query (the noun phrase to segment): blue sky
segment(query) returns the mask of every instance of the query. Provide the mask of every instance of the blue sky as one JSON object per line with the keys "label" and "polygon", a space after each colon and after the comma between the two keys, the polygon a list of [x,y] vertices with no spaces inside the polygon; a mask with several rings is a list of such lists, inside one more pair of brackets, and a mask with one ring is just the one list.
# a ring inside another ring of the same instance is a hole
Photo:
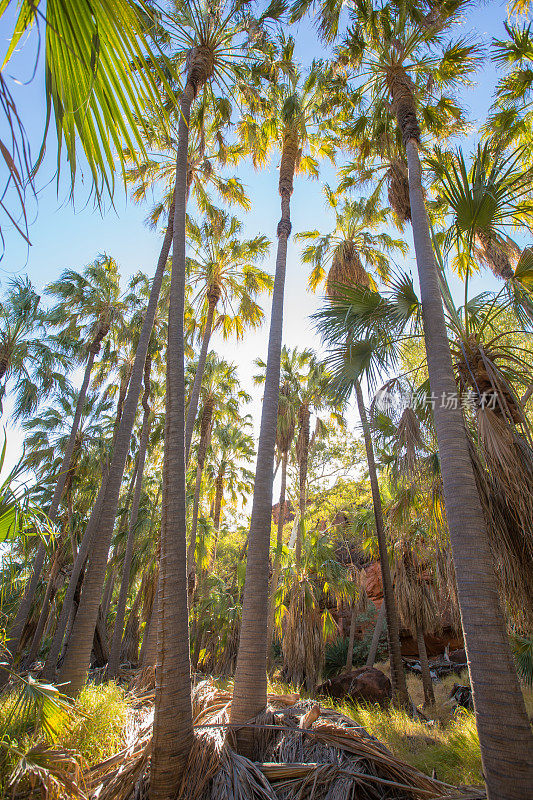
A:
{"label": "blue sky", "polygon": [[[0,265],[0,286],[15,275],[28,274],[39,291],[66,268],[81,269],[103,251],[114,257],[121,267],[125,286],[128,277],[140,269],[149,275],[153,274],[160,245],[160,236],[147,228],[144,222],[149,206],[139,206],[128,199],[119,186],[114,201],[114,209],[108,205],[103,214],[95,210],[82,183],[77,189],[75,207],[68,201],[67,181],[60,181],[59,194],[56,190],[54,152],[50,147],[43,170],[38,174],[38,201],[29,204],[31,247],[27,247],[14,230],[5,229],[6,251]],[[277,185],[278,158],[274,155],[268,167],[258,173],[246,162],[237,171],[252,201],[252,210],[243,217],[246,235],[267,234],[274,244],[264,266],[273,272],[275,259],[275,231],[280,212]],[[320,297],[307,291],[308,268],[300,263],[298,244],[289,243],[286,287],[284,340],[289,346],[320,347],[309,317],[320,303]],[[32,79],[35,50],[31,41],[26,43],[4,73],[8,81],[35,152],[38,148],[45,118],[42,78],[38,71]],[[321,191],[324,180],[336,186],[335,173],[331,167],[323,166],[318,182],[297,178],[291,204],[293,233],[314,228],[327,232],[331,219]],[[254,357],[266,357],[267,330],[263,329],[248,335],[244,342],[223,343],[215,336],[214,347],[229,360],[237,362],[243,384],[254,396],[250,410],[258,421],[261,393],[251,385]],[[477,43],[488,46],[493,36],[501,36],[506,15],[505,2],[487,2],[470,11],[460,34],[471,33]],[[472,123],[472,133],[464,144],[467,149],[476,140],[476,129],[484,121],[498,74],[488,60],[476,77],[476,87],[463,95]],[[296,40],[296,58],[304,64],[325,54],[309,20],[291,31]],[[20,431],[9,430],[10,463],[15,459],[21,447]],[[495,280],[486,273],[474,282],[485,289],[495,286]],[[0,52],[6,47],[8,28],[5,21],[0,26]],[[410,252],[402,266],[413,272],[414,262]],[[5,405],[3,424],[8,422],[9,404]],[[410,230],[406,230],[406,240],[412,246]],[[264,306],[268,313],[269,301]]]}

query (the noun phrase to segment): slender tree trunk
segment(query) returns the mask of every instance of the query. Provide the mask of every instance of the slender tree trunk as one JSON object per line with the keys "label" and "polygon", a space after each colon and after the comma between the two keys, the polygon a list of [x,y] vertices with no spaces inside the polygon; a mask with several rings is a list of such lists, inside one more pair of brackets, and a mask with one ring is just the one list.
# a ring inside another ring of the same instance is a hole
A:
{"label": "slender tree trunk", "polygon": [[295,559],[297,571],[299,569],[301,560],[302,542],[305,531],[306,503],[306,496],[309,448],[310,428],[310,412],[307,404],[302,404],[299,413],[300,421],[297,447],[299,462],[299,514],[300,518],[296,535],[295,550]]}
{"label": "slender tree trunk", "polygon": [[349,631],[348,644],[346,664],[346,670],[350,671],[353,666],[353,652],[355,637],[355,633],[357,614],[357,606],[353,602],[351,610],[350,627]]}
{"label": "slender tree trunk", "polygon": [[42,674],[48,680],[54,680],[57,665],[62,648],[67,627],[70,636],[71,630],[69,622],[73,625],[76,609],[74,602],[75,595],[79,590],[78,583],[86,563],[92,540],[95,535],[105,489],[106,478],[104,474],[102,483],[95,502],[73,566],[56,629]]}
{"label": "slender tree trunk", "polygon": [[158,602],[157,589],[156,591],[149,620],[145,630],[141,647],[140,658],[140,663],[142,667],[151,666],[155,666],[157,655]]}
{"label": "slender tree trunk", "polygon": [[387,626],[391,673],[394,700],[399,706],[407,707],[409,702],[404,669],[401,654],[398,618],[388,557],[386,537],[383,519],[382,507],[372,442],[360,382],[356,381],[355,387],[358,409],[362,426],[368,463],[379,552],[384,596],[387,610]]}
{"label": "slender tree trunk", "polygon": [[144,410],[137,465],[137,471],[128,534],[124,558],[122,577],[117,604],[115,624],[110,652],[107,675],[110,679],[116,676],[119,666],[127,598],[129,586],[135,536],[135,528],[137,524],[145,462],[151,427],[151,409],[148,403],[150,392],[150,380],[151,358],[147,355],[145,370],[145,389],[143,399]]}
{"label": "slender tree trunk", "polygon": [[433,687],[425,642],[423,629],[421,627],[417,627],[416,632],[416,637],[420,663],[421,667],[421,672],[424,694],[424,707],[435,705],[435,699]]}
{"label": "slender tree trunk", "polygon": [[172,236],[172,223],[170,219],[160,255],[136,351],[133,368],[112,458],[98,522],[98,534],[93,541],[80,604],[72,632],[71,641],[61,671],[61,680],[68,685],[65,690],[74,695],[82,688],[89,665],[91,641],[96,623],[105,575],[110,544],[114,527],[123,475],[130,444],[141,388],[145,363],[154,322],[164,273]]}
{"label": "slender tree trunk", "polygon": [[420,286],[431,394],[436,398],[434,416],[444,489],[446,514],[449,527],[462,622],[469,665],[484,774],[489,800],[525,800],[531,797],[533,782],[533,737],[510,648],[504,619],[500,606],[496,581],[485,521],[475,482],[461,408],[438,400],[442,398],[455,397],[457,392],[444,317],[437,265],[432,246],[422,187],[422,173],[416,138],[406,140],[413,233]]}
{"label": "slender tree trunk", "polygon": [[279,506],[276,547],[270,586],[269,607],[267,626],[267,657],[270,653],[273,637],[275,614],[275,597],[278,586],[281,567],[281,556],[283,541],[283,530],[285,518],[285,504],[288,452],[284,452],[281,461],[282,470],[281,475],[281,483],[279,499]]}
{"label": "slender tree trunk", "polygon": [[223,497],[224,484],[225,462],[223,462],[223,467],[221,466],[217,475],[216,482],[216,489],[214,509],[214,516],[213,521],[214,527],[217,533],[217,540],[219,535],[221,519],[221,513]]}
{"label": "slender tree trunk", "polygon": [[[114,585],[115,571],[114,567],[109,566],[108,571],[108,576],[104,587],[102,601],[102,612],[105,620],[106,619],[110,608]],[[109,561],[112,562],[113,558],[113,553]]]}
{"label": "slender tree trunk", "polygon": [[188,463],[195,421],[197,414],[202,382],[204,374],[210,339],[212,332],[214,316],[218,300],[218,296],[213,295],[209,300],[208,310],[203,338],[196,371],[190,398],[189,405],[187,410],[185,436],[186,458]]}
{"label": "slender tree trunk", "polygon": [[187,177],[188,129],[192,101],[196,95],[201,67],[195,63],[195,51],[192,51],[189,74],[196,69],[194,83],[188,78],[180,103],[178,146],[176,165],[174,234],[168,329],[166,384],[165,451],[164,455],[161,548],[158,600],[159,604],[155,701],[151,773],[150,800],[167,800],[177,793],[193,740],[190,670],[187,579],[185,413],[184,340],[185,275],[185,228]]}
{"label": "slender tree trunk", "polygon": [[208,400],[205,405],[202,414],[200,440],[198,449],[197,466],[190,537],[187,558],[189,579],[189,586],[194,585],[195,565],[195,554],[201,485],[201,483],[205,461],[211,437],[213,414],[213,404],[211,400]]}
{"label": "slender tree trunk", "polygon": [[[277,228],[278,242],[266,371],[250,528],[241,627],[230,721],[235,724],[244,723],[254,718],[266,706],[267,684],[267,614],[269,590],[269,558],[271,527],[273,476],[280,380],[280,367],[283,321],[283,308],[288,239],[291,231],[290,205],[298,146],[292,142],[288,149],[283,148],[280,171],[281,219]],[[238,735],[238,742],[245,754],[253,752],[253,732],[242,730]]]}
{"label": "slender tree trunk", "polygon": [[45,627],[49,616],[52,602],[57,590],[56,582],[61,567],[59,547],[52,563],[52,564],[38,622],[25,663],[29,668],[36,659]]}
{"label": "slender tree trunk", "polygon": [[376,660],[380,639],[384,624],[386,620],[386,604],[384,598],[382,604],[377,615],[373,634],[366,662],[366,667],[373,667]]}

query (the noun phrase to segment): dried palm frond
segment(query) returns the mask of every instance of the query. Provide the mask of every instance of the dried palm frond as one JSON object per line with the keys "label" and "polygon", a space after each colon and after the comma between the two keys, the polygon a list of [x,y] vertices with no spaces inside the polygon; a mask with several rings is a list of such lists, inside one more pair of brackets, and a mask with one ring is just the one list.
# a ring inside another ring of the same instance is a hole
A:
{"label": "dried palm frond", "polygon": [[478,408],[488,408],[513,423],[524,423],[524,416],[521,405],[510,385],[496,365],[497,354],[483,347],[473,335],[466,340],[456,343],[455,349],[458,354],[456,364],[461,392],[470,389],[473,393],[473,399]]}
{"label": "dried palm frond", "polygon": [[396,159],[391,164],[386,174],[388,185],[388,200],[399,221],[403,223],[411,220],[411,213],[408,176],[407,164],[401,159]]}
{"label": "dried palm frond", "polygon": [[318,683],[325,657],[325,649],[324,638],[322,634],[322,615],[314,600],[308,582],[305,581],[291,588],[286,604],[287,608],[284,618],[284,628],[282,640],[282,648],[285,679],[297,686],[305,686],[309,691],[313,690]]}
{"label": "dried palm frond", "polygon": [[419,420],[414,410],[408,406],[404,410],[398,423],[395,437],[398,451],[398,461],[397,468],[400,475],[414,481],[419,475],[420,467],[419,452],[424,446]]}
{"label": "dried palm frond", "polygon": [[531,580],[532,546],[532,535],[531,528],[525,530],[514,508],[510,505],[508,496],[499,484],[491,467],[490,473],[485,467],[472,441],[470,447],[470,454],[478,491],[487,525],[492,553],[501,596],[519,628],[528,633],[533,632],[533,584]]}
{"label": "dried palm frond", "polygon": [[[199,683],[193,693],[195,740],[186,768],[178,800],[269,800],[302,800],[308,798],[331,800],[350,798],[361,800],[419,800],[451,797],[450,787],[432,779],[394,757],[385,747],[349,718],[327,709],[320,709],[320,716],[311,728],[303,729],[300,724],[314,701],[298,702],[294,695],[269,695],[269,702],[278,707],[277,713],[270,707],[251,724],[258,734],[259,748],[265,761],[254,763],[233,751],[228,741],[230,693],[218,690],[212,679]],[[135,796],[146,796],[149,778],[148,767],[151,745],[151,717],[140,729],[136,740],[126,749],[89,771],[88,789],[100,800],[131,800]]]}
{"label": "dried palm frond", "polygon": [[514,276],[514,269],[520,257],[521,251],[517,244],[510,237],[505,236],[481,229],[477,229],[475,234],[474,249],[475,254],[480,261],[491,269],[496,277],[507,280]]}
{"label": "dried palm frond", "polygon": [[359,286],[369,287],[370,283],[370,279],[368,274],[363,266],[356,247],[352,241],[346,240],[340,243],[335,252],[332,264],[327,277],[327,294],[330,299],[343,299],[343,287],[349,286],[350,287]]}
{"label": "dried palm frond", "polygon": [[425,573],[425,566],[407,542],[399,542],[395,549],[395,560],[393,568],[393,577],[398,613],[401,625],[409,630],[415,635],[418,628],[428,633],[439,629],[440,617],[434,589],[430,584]]}
{"label": "dried palm frond", "polygon": [[443,602],[448,612],[451,626],[456,633],[460,633],[462,629],[460,610],[457,592],[455,573],[451,551],[449,543],[442,545],[437,539],[436,546],[436,581],[438,594],[441,603]]}
{"label": "dried palm frond", "polygon": [[9,785],[13,792],[13,796],[24,796],[26,788],[31,796],[35,790],[39,789],[39,793],[48,800],[62,800],[67,797],[77,800],[86,800],[83,767],[79,754],[74,751],[49,747],[45,743],[40,743],[21,755],[10,776]]}

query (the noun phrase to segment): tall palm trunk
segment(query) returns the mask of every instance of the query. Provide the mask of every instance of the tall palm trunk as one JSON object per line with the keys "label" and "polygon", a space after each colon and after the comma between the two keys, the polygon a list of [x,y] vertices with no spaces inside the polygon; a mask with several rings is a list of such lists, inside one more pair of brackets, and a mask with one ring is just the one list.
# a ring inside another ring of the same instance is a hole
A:
{"label": "tall palm trunk", "polygon": [[218,471],[215,483],[215,496],[214,511],[213,524],[218,537],[220,529],[222,504],[224,487],[224,477],[226,466],[225,461],[222,461]]}
{"label": "tall palm trunk", "polygon": [[376,660],[380,639],[384,624],[386,620],[386,604],[384,599],[377,616],[369,651],[365,665],[367,667],[373,667]]}
{"label": "tall palm trunk", "polygon": [[61,565],[59,547],[52,563],[45,593],[41,606],[41,611],[28,654],[25,660],[26,664],[29,668],[35,660],[37,656],[45,627],[49,617],[52,602],[57,590],[57,581]]}
{"label": "tall palm trunk", "polygon": [[132,372],[104,493],[97,525],[98,534],[93,540],[80,604],[73,627],[70,644],[61,671],[61,680],[68,685],[67,691],[72,694],[77,693],[83,685],[89,664],[91,644],[95,628],[105,575],[110,544],[114,527],[123,475],[130,444],[141,388],[145,363],[154,322],[164,273],[172,236],[172,223],[170,219],[157,266],[137,347]]}
{"label": "tall palm trunk", "polygon": [[198,446],[197,466],[191,526],[187,559],[188,563],[189,585],[195,572],[195,563],[194,559],[196,543],[201,483],[207,452],[211,437],[213,414],[213,402],[209,399],[205,405],[202,415],[199,448]]}
{"label": "tall palm trunk", "polygon": [[416,630],[416,637],[420,663],[424,695],[424,706],[431,706],[435,704],[435,699],[433,687],[425,642],[423,630],[419,625]]}
{"label": "tall palm trunk", "polygon": [[269,606],[267,626],[267,638],[268,656],[271,648],[274,628],[275,610],[275,596],[278,586],[281,567],[281,556],[283,541],[283,530],[285,519],[285,507],[286,483],[288,456],[288,451],[285,451],[282,456],[281,465],[282,465],[277,532],[276,546],[270,588]]}
{"label": "tall palm trunk", "polygon": [[188,462],[193,433],[197,414],[202,382],[205,368],[209,345],[213,327],[214,316],[216,308],[220,295],[220,291],[212,290],[208,295],[208,310],[201,348],[187,412],[185,434],[185,445],[186,461]]}
{"label": "tall palm trunk", "polygon": [[149,403],[151,388],[150,382],[151,358],[148,354],[145,364],[144,383],[145,387],[142,402],[144,410],[139,448],[136,479],[123,565],[123,571],[117,604],[116,615],[107,673],[108,678],[115,678],[119,667],[120,657],[128,590],[129,586],[135,536],[135,528],[137,524],[146,456],[151,428],[151,409]]}
{"label": "tall palm trunk", "polygon": [[[103,592],[102,601],[102,613],[105,620],[109,612],[113,592],[115,575],[115,571],[114,567],[110,566],[108,570],[108,574],[104,588]],[[109,560],[112,561],[112,556]]]}
{"label": "tall palm trunk", "polygon": [[[109,330],[109,326],[102,325],[91,343],[83,380],[79,393],[71,429],[61,464],[57,481],[48,512],[48,516],[51,521],[55,521],[60,502],[66,485],[76,444],[76,439],[90,381],[92,368],[103,339]],[[6,648],[10,660],[15,656],[19,648],[21,635],[29,616],[44,564],[46,555],[46,544],[41,541],[34,560],[31,577],[27,583],[23,597],[14,620],[10,628],[6,643]],[[4,683],[9,674],[5,673],[0,678],[0,686]]]}
{"label": "tall palm trunk", "polygon": [[307,403],[302,403],[299,410],[299,432],[297,444],[297,449],[299,464],[299,522],[296,535],[295,550],[295,559],[297,570],[301,561],[302,541],[305,531],[306,501],[306,495],[308,464],[310,435],[310,412]]}
{"label": "tall palm trunk", "polygon": [[383,589],[387,612],[387,629],[391,671],[391,679],[394,699],[398,705],[407,707],[409,701],[404,670],[401,655],[398,614],[394,597],[392,580],[389,563],[381,500],[370,430],[360,383],[357,380],[355,385],[357,404],[362,426],[369,472],[377,537],[378,543]]}
{"label": "tall palm trunk", "polygon": [[212,53],[206,48],[196,48],[189,52],[187,80],[180,104],[177,158],[176,163],[174,237],[168,328],[166,387],[165,448],[164,453],[161,552],[158,594],[158,631],[153,746],[151,768],[150,800],[167,800],[177,793],[193,740],[190,670],[187,577],[185,411],[184,339],[186,214],[188,136],[191,105],[199,90],[210,76],[213,66]]}
{"label": "tall palm trunk", "polygon": [[[239,724],[251,720],[266,706],[267,684],[266,670],[267,652],[267,615],[269,587],[269,559],[272,507],[273,472],[279,395],[284,293],[288,238],[291,232],[290,207],[298,148],[297,141],[288,138],[288,147],[283,146],[280,170],[279,191],[281,198],[281,219],[277,227],[278,242],[266,371],[251,518],[240,636],[236,667],[234,691],[231,707],[231,722]],[[250,733],[243,730],[239,737],[242,748],[249,752],[252,746]]]}
{"label": "tall palm trunk", "polygon": [[412,99],[412,114],[402,129],[407,152],[412,224],[421,295],[428,367],[432,395],[436,398],[434,416],[444,489],[445,506],[450,535],[462,622],[469,665],[484,774],[489,800],[525,800],[530,797],[533,784],[533,737],[509,645],[505,622],[501,609],[485,520],[475,482],[461,408],[438,400],[456,396],[457,391],[444,317],[437,265],[432,245],[422,186],[422,173],[418,150],[417,128],[413,129],[416,114]]}

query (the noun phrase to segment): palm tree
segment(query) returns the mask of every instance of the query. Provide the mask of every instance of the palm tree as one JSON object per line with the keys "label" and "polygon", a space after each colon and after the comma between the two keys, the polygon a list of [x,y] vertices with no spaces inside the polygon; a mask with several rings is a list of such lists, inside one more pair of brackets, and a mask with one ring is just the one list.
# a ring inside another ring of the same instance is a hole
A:
{"label": "palm tree", "polygon": [[[104,255],[85,268],[83,274],[67,269],[58,281],[47,287],[47,292],[59,301],[49,315],[49,324],[62,328],[58,336],[59,341],[85,340],[87,344],[85,349],[86,367],[69,438],[66,446],[48,513],[50,520],[55,520],[68,477],[82,413],[91,377],[91,372],[95,358],[114,321],[119,317],[123,307],[119,299],[120,293],[118,267],[114,260]],[[10,630],[8,648],[11,658],[19,647],[21,633],[28,617],[46,555],[45,544],[41,543],[35,558],[31,575],[24,596]]]}
{"label": "palm tree", "polygon": [[[499,603],[486,525],[473,472],[461,409],[437,401],[434,414],[444,487],[446,512],[450,533],[466,647],[468,655],[486,784],[489,798],[527,798],[533,779],[533,738],[516,674]],[[402,136],[407,155],[411,216],[422,303],[428,366],[432,394],[437,398],[455,396],[456,388],[442,305],[438,269],[432,245],[422,182],[422,168],[419,155],[420,129],[417,114],[417,88],[429,77],[451,84],[465,80],[472,65],[472,48],[461,42],[430,56],[427,49],[441,46],[448,23],[452,21],[461,3],[441,5],[433,23],[418,26],[400,15],[390,16],[373,34],[367,29],[359,53],[365,60],[375,97],[385,97],[391,101]],[[452,60],[456,66],[452,72],[441,67]],[[500,722],[505,719],[505,735],[503,739]]]}
{"label": "palm tree", "polygon": [[0,411],[8,388],[15,394],[13,416],[14,421],[27,417],[35,411],[38,403],[46,399],[57,389],[65,389],[65,380],[63,374],[57,369],[66,366],[66,354],[62,355],[60,346],[48,333],[46,326],[46,314],[40,307],[40,299],[28,279],[24,280],[12,280],[4,299],[0,304]]}
{"label": "palm tree", "polygon": [[[250,48],[250,22],[260,38],[260,27],[251,19],[246,7],[231,0],[214,8],[210,3],[181,4],[173,16],[172,36],[181,48],[177,58],[184,66],[184,89],[181,95],[174,194],[175,202],[173,254],[168,324],[167,374],[167,397],[163,483],[163,519],[161,541],[161,567],[158,592],[159,614],[158,661],[154,726],[154,747],[151,768],[151,800],[164,800],[177,791],[192,741],[192,714],[190,690],[190,663],[188,631],[186,547],[185,438],[184,317],[186,272],[185,244],[189,125],[191,106],[202,90],[209,91],[212,86],[231,80],[243,51]],[[258,23],[272,14],[269,6]]]}
{"label": "palm tree", "polygon": [[[315,240],[316,244],[309,245],[304,252],[304,259],[314,265],[310,278],[310,285],[315,288],[325,280],[330,300],[343,299],[348,287],[357,289],[363,296],[375,282],[363,266],[362,259],[370,266],[375,267],[380,277],[385,278],[389,275],[387,252],[405,249],[402,241],[393,239],[387,234],[377,232],[384,222],[386,215],[379,207],[379,201],[376,193],[367,201],[347,201],[340,207],[335,196],[327,189],[326,194],[335,212],[337,225],[330,235],[321,236],[315,231],[303,234],[303,240]],[[354,388],[362,427],[371,484],[385,603],[387,609],[388,633],[393,693],[398,703],[407,707],[408,701],[407,689],[401,656],[399,626],[389,565],[381,499],[370,430],[360,383],[360,376],[353,372],[355,380],[350,382],[350,390]],[[352,355],[349,348],[356,344],[349,342],[347,331],[341,346],[349,350],[342,356],[350,359]]]}
{"label": "palm tree", "polygon": [[[281,203],[281,219],[277,228],[278,242],[266,371],[248,549],[241,629],[231,713],[232,724],[246,722],[256,716],[266,705],[267,620],[264,611],[268,604],[269,584],[269,558],[272,506],[273,472],[278,410],[284,290],[288,239],[291,231],[290,203],[296,171],[317,170],[317,163],[312,155],[304,155],[304,148],[311,147],[313,153],[320,154],[320,106],[325,80],[320,64],[314,63],[305,78],[301,78],[291,61],[294,41],[282,41],[282,57],[276,67],[272,67],[264,101],[259,106],[252,104],[251,113],[240,122],[241,137],[252,153],[254,164],[261,166],[274,146],[281,152],[279,184]],[[332,152],[324,147],[324,154]],[[259,111],[263,117],[257,119]]]}
{"label": "palm tree", "polygon": [[268,253],[269,242],[265,236],[258,236],[249,240],[239,240],[242,223],[235,217],[212,207],[206,211],[205,219],[199,224],[189,218],[187,226],[188,243],[191,253],[188,259],[188,279],[194,290],[192,303],[199,311],[203,330],[201,347],[186,417],[186,455],[189,452],[209,345],[213,330],[220,327],[225,338],[233,331],[239,340],[247,327],[254,328],[261,324],[264,314],[255,299],[257,295],[272,288],[272,278],[255,264]]}
{"label": "palm tree", "polygon": [[[251,427],[251,420],[248,414],[238,425],[231,421],[221,425],[216,426],[213,432],[213,463],[208,465],[209,473],[209,481],[214,488],[213,501],[213,526],[215,530],[215,548],[220,536],[220,532],[225,488],[228,487],[232,501],[236,502],[239,494],[244,496],[253,484],[253,475],[244,465],[252,460],[255,454],[253,438],[248,431]],[[213,560],[216,555],[213,551]]]}
{"label": "palm tree", "polygon": [[144,381],[144,391],[141,402],[143,413],[139,446],[135,468],[136,474],[123,567],[123,571],[116,611],[116,615],[107,671],[108,678],[114,678],[118,672],[121,650],[128,589],[130,582],[130,575],[133,557],[133,550],[140,503],[143,478],[152,420],[152,412],[150,404],[151,390],[151,374],[152,358],[149,351],[145,360]]}
{"label": "palm tree", "polygon": [[475,270],[475,260],[490,268],[497,277],[508,281],[514,278],[521,252],[519,247],[507,233],[510,227],[529,226],[533,223],[533,204],[529,198],[533,184],[533,174],[520,165],[521,151],[506,156],[499,152],[493,154],[487,142],[482,148],[479,144],[472,160],[472,167],[468,169],[462,151],[448,154],[438,150],[428,162],[436,177],[435,191],[452,217],[452,224],[446,236],[445,247],[455,246],[456,254],[453,264],[464,277],[467,285],[470,274]]}
{"label": "palm tree", "polygon": [[[211,207],[209,189],[214,189],[226,205],[237,205],[246,210],[250,209],[250,202],[240,181],[236,176],[226,177],[220,170],[230,164],[236,164],[242,156],[242,147],[238,144],[229,144],[225,137],[225,130],[230,127],[231,104],[227,98],[217,98],[201,95],[191,110],[189,137],[187,179],[187,196],[192,196],[201,212],[205,212]],[[129,183],[133,185],[133,199],[142,202],[155,185],[160,193],[163,185],[163,195],[151,210],[148,219],[150,225],[155,226],[171,204],[175,179],[175,169],[177,138],[176,123],[174,119],[162,126],[159,119],[150,119],[149,132],[141,131],[146,140],[146,145],[150,152],[148,157],[139,163],[139,153],[134,153],[133,164],[126,177]]]}
{"label": "palm tree", "polygon": [[[199,422],[200,432],[196,457],[196,469],[192,519],[189,539],[188,560],[189,584],[195,571],[195,553],[201,485],[205,462],[213,431],[213,427],[224,422],[236,422],[239,418],[239,403],[249,401],[251,396],[239,389],[239,381],[236,373],[237,367],[211,353],[207,356],[204,372],[204,380],[201,387],[200,396],[202,404]],[[191,371],[198,371],[198,365],[192,365]]]}

